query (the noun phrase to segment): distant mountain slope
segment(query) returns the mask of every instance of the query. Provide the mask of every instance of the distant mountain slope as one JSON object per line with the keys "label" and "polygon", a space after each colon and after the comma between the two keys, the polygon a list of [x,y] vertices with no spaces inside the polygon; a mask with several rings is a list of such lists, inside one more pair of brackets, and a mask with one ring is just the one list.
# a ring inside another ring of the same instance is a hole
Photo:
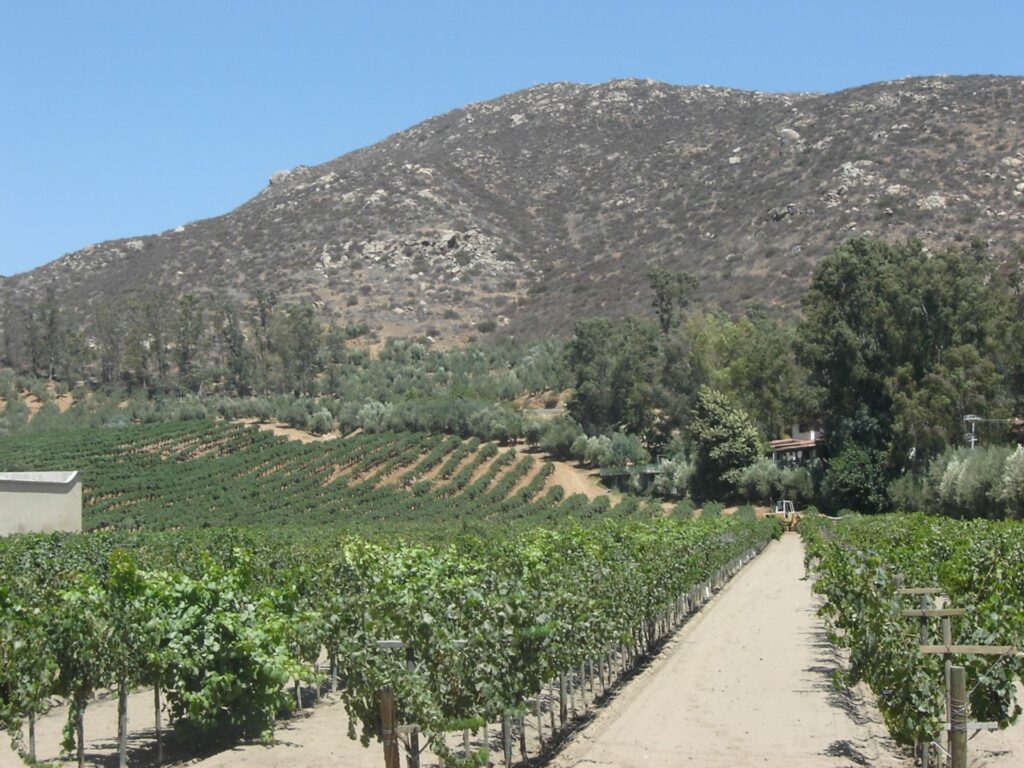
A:
{"label": "distant mountain slope", "polygon": [[40,296],[50,284],[69,308],[80,309],[163,285],[219,299],[245,300],[263,285],[288,298],[314,300],[343,321],[366,321],[392,334],[438,333],[450,337],[468,334],[476,321],[493,320],[518,334],[566,333],[577,316],[634,312],[649,305],[645,271],[656,263],[698,274],[704,300],[732,308],[757,301],[786,313],[795,309],[815,263],[835,244],[854,234],[921,238],[938,244],[973,235],[989,241],[993,253],[1004,258],[1024,241],[1024,79],[980,76],[907,79],[828,94],[772,94],[631,80],[594,85],[547,84],[450,112],[322,165],[276,173],[258,196],[227,214],[155,235],[96,244],[24,274],[3,279],[0,291],[18,301]]}

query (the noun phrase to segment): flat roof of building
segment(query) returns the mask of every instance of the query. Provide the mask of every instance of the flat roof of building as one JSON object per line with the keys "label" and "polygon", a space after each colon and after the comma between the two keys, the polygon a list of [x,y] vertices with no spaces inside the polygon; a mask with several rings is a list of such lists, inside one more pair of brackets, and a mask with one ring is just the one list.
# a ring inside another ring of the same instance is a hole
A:
{"label": "flat roof of building", "polygon": [[769,446],[772,450],[781,452],[813,448],[824,441],[815,439],[797,440],[790,438],[770,441]]}
{"label": "flat roof of building", "polygon": [[0,482],[7,482],[31,484],[60,484],[65,485],[73,483],[78,477],[78,471],[39,471],[35,472],[0,472]]}

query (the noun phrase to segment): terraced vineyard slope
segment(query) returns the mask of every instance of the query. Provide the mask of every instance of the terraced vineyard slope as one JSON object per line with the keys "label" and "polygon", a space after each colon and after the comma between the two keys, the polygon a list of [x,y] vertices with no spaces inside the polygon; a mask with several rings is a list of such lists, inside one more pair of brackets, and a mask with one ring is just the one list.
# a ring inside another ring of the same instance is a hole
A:
{"label": "terraced vineyard slope", "polygon": [[591,500],[580,494],[568,495],[550,480],[555,465],[506,447],[448,436],[413,433],[362,434],[349,438],[309,444],[288,441],[252,426],[209,421],[196,421],[98,429],[92,428],[6,438],[0,442],[0,465],[29,471],[73,467],[82,472],[85,527],[157,530],[184,527],[298,524],[343,524],[348,527],[375,526],[382,522],[401,526],[478,521],[500,522],[552,522],[568,518],[653,516],[659,508],[627,499],[613,507],[607,496]]}

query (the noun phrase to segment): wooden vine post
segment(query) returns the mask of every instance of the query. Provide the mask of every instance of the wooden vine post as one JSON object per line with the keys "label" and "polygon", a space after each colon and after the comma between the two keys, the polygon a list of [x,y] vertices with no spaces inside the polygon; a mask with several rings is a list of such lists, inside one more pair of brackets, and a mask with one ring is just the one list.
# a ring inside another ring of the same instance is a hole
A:
{"label": "wooden vine post", "polygon": [[[420,750],[418,729],[413,729],[409,736],[409,742],[407,754],[407,758],[408,768],[420,768]],[[411,675],[415,673],[416,667],[414,650],[411,646],[406,645],[405,649],[407,670]]]}
{"label": "wooden vine post", "polygon": [[[969,701],[966,684],[966,671],[964,667],[952,665],[952,655],[1015,655],[1019,653],[1015,646],[970,645],[954,644],[951,621],[955,617],[963,617],[968,612],[964,609],[951,607],[927,608],[927,596],[946,595],[942,588],[930,587],[897,589],[897,595],[920,595],[919,608],[902,611],[904,618],[917,618],[919,622],[919,651],[923,654],[943,655],[944,661],[945,704],[947,745],[951,768],[967,768],[967,730],[996,730],[998,722],[969,722]],[[941,645],[931,645],[926,624],[931,617],[941,619],[942,641]],[[930,753],[930,742],[920,746],[922,768],[931,768]],[[935,768],[941,763],[935,762]]]}
{"label": "wooden vine post", "polygon": [[396,709],[394,696],[390,686],[384,686],[379,693],[381,724],[381,736],[384,750],[385,768],[400,768],[400,760],[396,721]]}
{"label": "wooden vine post", "polygon": [[949,731],[949,745],[951,768],[967,768],[967,716],[968,704],[965,669],[960,666],[952,666],[949,671],[950,686],[949,691],[950,714]]}
{"label": "wooden vine post", "polygon": [[[382,739],[384,743],[386,768],[399,768],[399,759],[398,746],[400,733],[407,733],[410,741],[406,746],[408,768],[420,768],[419,725],[413,724],[401,726],[397,723],[396,706],[394,695],[390,687],[386,686],[378,692],[380,702]],[[377,640],[377,649],[403,649],[405,653],[406,669],[411,676],[416,673],[416,664],[414,648],[403,640]],[[458,648],[464,648],[469,641],[459,640],[452,644]],[[486,723],[484,729],[484,738],[486,743]],[[393,750],[394,765],[390,762]]]}
{"label": "wooden vine post", "polygon": [[154,684],[154,725],[157,753],[157,766],[162,765],[164,758],[163,752],[162,713],[160,687],[159,678]]}

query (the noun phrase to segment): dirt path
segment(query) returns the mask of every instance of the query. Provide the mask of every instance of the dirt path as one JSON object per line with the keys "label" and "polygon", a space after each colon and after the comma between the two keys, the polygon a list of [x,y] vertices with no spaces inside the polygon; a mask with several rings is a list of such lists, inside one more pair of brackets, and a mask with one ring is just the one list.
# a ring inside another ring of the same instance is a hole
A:
{"label": "dirt path", "polygon": [[832,768],[860,766],[903,766],[905,761],[894,755],[876,710],[860,696],[833,691],[830,677],[841,661],[827,639],[815,612],[816,600],[803,576],[802,545],[797,534],[787,534],[753,561],[697,616],[678,633],[658,659],[565,748],[553,764],[559,768],[613,766],[620,768],[779,766],[794,768]]}

